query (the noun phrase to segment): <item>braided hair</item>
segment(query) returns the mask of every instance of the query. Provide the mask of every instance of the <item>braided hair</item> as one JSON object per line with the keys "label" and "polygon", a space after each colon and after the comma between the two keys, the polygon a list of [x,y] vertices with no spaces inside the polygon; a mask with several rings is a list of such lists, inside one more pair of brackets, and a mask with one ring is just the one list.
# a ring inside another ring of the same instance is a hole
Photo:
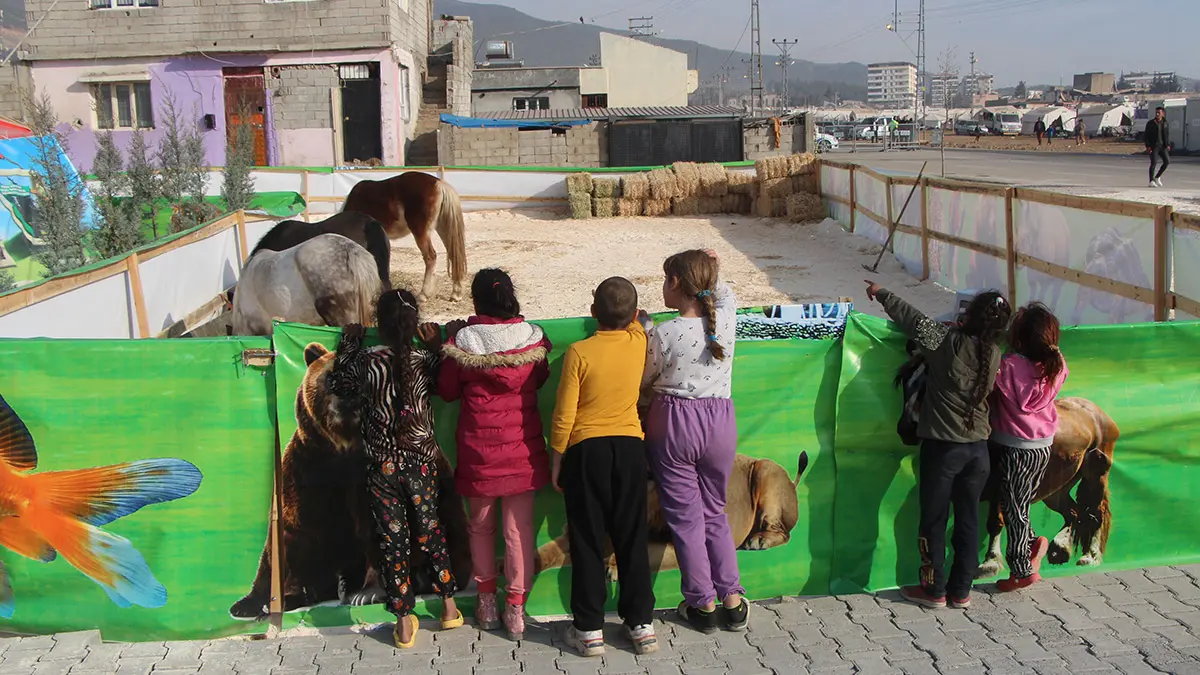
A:
{"label": "braided hair", "polygon": [[1010,305],[999,291],[988,291],[979,294],[972,299],[964,313],[962,323],[959,329],[963,334],[975,338],[977,365],[970,404],[966,411],[964,420],[967,430],[973,430],[975,423],[975,411],[985,400],[989,392],[989,381],[990,355],[1008,327],[1012,314]]}
{"label": "braided hair", "polygon": [[477,314],[500,320],[508,320],[520,316],[520,305],[517,299],[512,279],[505,271],[495,268],[486,268],[476,273],[471,286],[471,292]]}
{"label": "braided hair", "polygon": [[724,360],[726,356],[724,347],[717,341],[716,330],[716,305],[713,293],[718,280],[718,264],[709,254],[701,250],[689,250],[671,256],[664,261],[664,273],[668,279],[678,280],[680,291],[684,296],[698,300],[700,305],[704,324],[707,346],[712,357],[718,360]]}
{"label": "braided hair", "polygon": [[390,362],[398,392],[400,382],[405,381],[411,376],[411,353],[418,326],[419,315],[417,301],[414,295],[406,289],[397,289],[384,292],[378,300],[376,314],[378,331],[382,342],[391,350]]}
{"label": "braided hair", "polygon": [[1051,382],[1055,381],[1063,370],[1065,363],[1058,347],[1060,328],[1057,318],[1048,307],[1041,303],[1035,302],[1029,304],[1018,311],[1013,320],[1009,335],[1009,344],[1013,351],[1040,366],[1042,377]]}

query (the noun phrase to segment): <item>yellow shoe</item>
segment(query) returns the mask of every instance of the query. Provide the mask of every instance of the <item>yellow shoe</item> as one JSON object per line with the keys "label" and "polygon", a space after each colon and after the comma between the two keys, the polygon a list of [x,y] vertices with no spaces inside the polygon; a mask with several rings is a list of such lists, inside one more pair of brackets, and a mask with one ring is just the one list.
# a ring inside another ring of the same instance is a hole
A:
{"label": "yellow shoe", "polygon": [[456,617],[450,620],[441,619],[441,626],[442,630],[451,630],[463,626],[465,622],[463,614],[459,611],[456,610]]}
{"label": "yellow shoe", "polygon": [[[419,620],[415,615],[410,614],[398,619],[395,625],[393,636],[395,646],[400,649],[410,649],[414,647],[417,639],[417,634],[419,626]],[[412,627],[412,636],[409,642],[401,642],[399,629],[402,621],[409,622]]]}

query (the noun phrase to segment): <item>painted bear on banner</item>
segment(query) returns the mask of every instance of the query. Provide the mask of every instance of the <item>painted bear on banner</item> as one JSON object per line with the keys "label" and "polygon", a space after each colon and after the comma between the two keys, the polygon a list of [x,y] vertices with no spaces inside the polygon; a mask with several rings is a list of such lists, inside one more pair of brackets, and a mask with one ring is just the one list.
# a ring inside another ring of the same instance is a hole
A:
{"label": "painted bear on banner", "polygon": [[[348,605],[376,604],[386,600],[378,581],[379,550],[365,482],[366,460],[362,450],[358,416],[348,403],[333,395],[326,383],[336,355],[317,342],[307,345],[304,354],[307,369],[296,399],[296,430],[283,455],[281,480],[282,504],[279,514],[280,549],[283,560],[282,588],[284,612],[335,600]],[[470,578],[470,560],[464,508],[453,487],[453,470],[443,456],[442,498],[438,513],[445,524],[456,576],[465,581]],[[251,591],[230,608],[230,615],[239,619],[260,619],[268,613],[272,566],[269,536]],[[418,594],[432,592],[425,556],[414,542],[412,558],[413,584]]]}

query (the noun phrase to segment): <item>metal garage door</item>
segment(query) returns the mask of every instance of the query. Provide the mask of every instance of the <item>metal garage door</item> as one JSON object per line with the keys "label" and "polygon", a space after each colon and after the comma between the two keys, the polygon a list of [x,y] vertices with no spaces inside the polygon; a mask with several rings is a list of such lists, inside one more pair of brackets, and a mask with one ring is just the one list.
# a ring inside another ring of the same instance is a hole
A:
{"label": "metal garage door", "polygon": [[723,120],[636,120],[611,122],[609,126],[609,166],[619,167],[667,165],[677,161],[702,162],[720,162],[739,161],[743,159],[743,140],[741,119]]}

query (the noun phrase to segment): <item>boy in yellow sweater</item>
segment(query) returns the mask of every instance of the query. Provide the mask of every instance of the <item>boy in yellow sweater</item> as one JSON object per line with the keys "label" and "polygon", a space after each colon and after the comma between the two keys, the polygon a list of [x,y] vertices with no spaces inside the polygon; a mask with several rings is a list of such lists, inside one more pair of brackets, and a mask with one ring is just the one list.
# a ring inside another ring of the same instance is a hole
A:
{"label": "boy in yellow sweater", "polygon": [[647,541],[646,493],[648,471],[637,407],[647,344],[645,329],[637,320],[638,294],[633,284],[622,277],[612,277],[598,285],[590,312],[600,325],[594,336],[570,345],[565,355],[552,424],[553,484],[564,494],[572,572],[571,608],[574,618],[565,640],[585,657],[604,653],[603,623],[606,592],[606,537],[612,540],[619,580],[618,610],[638,654],[654,652],[658,647],[652,619],[654,604]]}

